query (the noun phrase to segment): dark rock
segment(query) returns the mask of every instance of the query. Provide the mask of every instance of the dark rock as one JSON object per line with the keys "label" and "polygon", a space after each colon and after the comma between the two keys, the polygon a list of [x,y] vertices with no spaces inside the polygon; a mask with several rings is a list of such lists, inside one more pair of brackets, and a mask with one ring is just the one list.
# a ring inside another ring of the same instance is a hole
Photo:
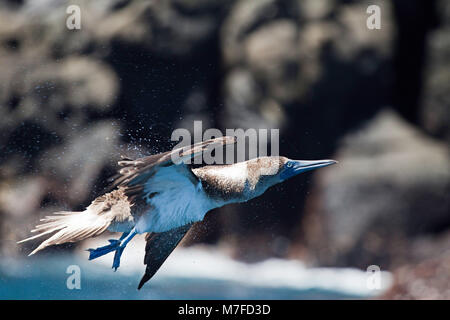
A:
{"label": "dark rock", "polygon": [[439,11],[441,15],[442,27],[433,31],[430,35],[428,44],[430,52],[429,62],[427,64],[425,72],[425,85],[421,115],[421,125],[431,134],[445,140],[450,144],[450,112],[448,107],[450,104],[450,13],[450,5],[448,1],[440,1]]}
{"label": "dark rock", "polygon": [[418,239],[411,245],[410,251],[412,256],[410,262],[397,268],[393,271],[394,283],[391,289],[380,297],[382,299],[406,299],[423,300],[427,299],[442,300],[446,300],[450,299],[450,252],[449,248],[450,238],[449,232],[439,237]]}
{"label": "dark rock", "polygon": [[365,268],[369,265],[376,264],[385,267],[397,265],[405,261],[409,240],[420,235],[436,233],[450,226],[448,211],[450,204],[448,195],[450,177],[448,149],[446,145],[431,139],[402,120],[393,111],[383,111],[362,129],[349,135],[344,141],[334,157],[340,162],[334,169],[321,171],[316,182],[316,196],[311,196],[312,203],[308,204],[309,212],[303,227],[307,244],[318,264],[347,266],[348,265]]}

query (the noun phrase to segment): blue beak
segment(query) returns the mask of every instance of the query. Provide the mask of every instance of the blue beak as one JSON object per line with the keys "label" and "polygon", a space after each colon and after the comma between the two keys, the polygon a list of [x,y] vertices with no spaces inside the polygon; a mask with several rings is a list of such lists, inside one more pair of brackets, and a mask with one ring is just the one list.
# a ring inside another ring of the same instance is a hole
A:
{"label": "blue beak", "polygon": [[285,180],[301,173],[319,168],[325,167],[331,165],[338,163],[337,161],[333,160],[315,160],[311,161],[297,160],[290,160],[285,163],[282,173],[280,175],[281,180]]}

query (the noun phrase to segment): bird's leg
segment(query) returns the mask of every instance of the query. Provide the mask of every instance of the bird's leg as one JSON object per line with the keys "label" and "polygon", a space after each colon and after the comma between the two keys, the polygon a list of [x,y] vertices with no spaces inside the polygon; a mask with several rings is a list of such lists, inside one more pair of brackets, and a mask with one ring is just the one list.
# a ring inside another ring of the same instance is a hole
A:
{"label": "bird's leg", "polygon": [[130,232],[124,232],[120,238],[119,240],[113,239],[109,239],[110,244],[106,246],[101,247],[94,249],[90,249],[86,250],[90,252],[89,259],[90,260],[92,260],[104,255],[108,253],[116,250],[119,246],[122,240],[128,236]]}
{"label": "bird's leg", "polygon": [[128,236],[130,232],[126,232],[122,233],[121,237],[119,239],[120,241],[127,237]]}
{"label": "bird's leg", "polygon": [[135,229],[133,228],[129,233],[125,235],[125,234],[120,238],[120,242],[119,246],[115,249],[115,254],[114,256],[112,268],[113,268],[115,272],[120,265],[120,259],[123,252],[127,244],[137,233]]}

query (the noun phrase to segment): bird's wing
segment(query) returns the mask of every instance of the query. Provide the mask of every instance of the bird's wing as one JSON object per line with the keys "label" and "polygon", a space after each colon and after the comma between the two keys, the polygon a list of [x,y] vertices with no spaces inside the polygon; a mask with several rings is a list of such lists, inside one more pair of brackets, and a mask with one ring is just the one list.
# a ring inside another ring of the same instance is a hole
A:
{"label": "bird's wing", "polygon": [[186,147],[163,153],[134,160],[124,159],[118,163],[122,167],[113,185],[115,189],[95,199],[88,208],[82,212],[59,212],[52,216],[48,216],[41,220],[43,222],[31,231],[38,234],[18,242],[24,242],[54,233],[51,237],[44,241],[31,254],[51,245],[78,241],[101,234],[112,224],[124,224],[134,225],[136,216],[143,211],[141,206],[149,205],[144,200],[144,185],[160,168],[169,166],[176,167],[180,174],[177,176],[189,179],[193,184],[199,180],[185,164],[172,162],[173,154],[178,154],[180,161],[204,153],[211,145],[234,143],[235,138],[223,137],[206,141]]}
{"label": "bird's wing", "polygon": [[[217,146],[236,143],[236,139],[234,137],[227,136],[208,140],[185,147],[181,147],[170,151],[133,160],[125,158],[121,161],[119,161],[119,165],[123,167],[113,179],[114,181],[112,187],[121,186],[125,186],[130,189],[134,188],[136,189],[148,180],[155,172],[158,168],[167,167],[174,165],[184,165],[184,161],[195,157],[201,154],[213,146]],[[193,183],[197,182],[195,175],[191,172],[191,178]],[[176,164],[172,161],[176,158],[180,160]]]}
{"label": "bird's wing", "polygon": [[132,214],[136,220],[138,233],[149,231],[162,232],[202,219],[205,212],[203,202],[197,201],[198,189],[200,181],[185,162],[202,154],[206,151],[223,145],[235,143],[235,137],[222,137],[201,142],[190,146],[175,149],[171,151],[134,160],[126,159],[119,162],[122,167],[113,185],[124,189],[130,202],[146,210],[132,210]]}
{"label": "bird's wing", "polygon": [[144,262],[146,266],[145,274],[143,276],[137,288],[141,289],[144,284],[151,279],[172,252],[190,229],[192,224],[183,226],[161,233],[148,233],[146,236],[146,242]]}
{"label": "bird's wing", "polygon": [[[235,137],[221,137],[164,153],[135,160],[125,159],[119,163],[123,167],[115,181],[115,185],[126,188],[129,199],[145,199],[150,203],[156,198],[163,199],[164,206],[167,211],[174,211],[177,204],[182,205],[182,199],[188,198],[189,191],[200,182],[188,166],[181,162],[174,163],[172,155],[176,154],[183,160],[196,157],[215,145],[223,145],[236,143]],[[146,265],[146,271],[139,284],[139,289],[156,273],[167,258],[180,242],[193,224],[188,221],[183,225],[176,227],[164,232],[158,232],[148,233],[146,237],[146,251],[144,261]],[[168,219],[173,219],[169,212],[156,212],[155,215],[166,214]]]}

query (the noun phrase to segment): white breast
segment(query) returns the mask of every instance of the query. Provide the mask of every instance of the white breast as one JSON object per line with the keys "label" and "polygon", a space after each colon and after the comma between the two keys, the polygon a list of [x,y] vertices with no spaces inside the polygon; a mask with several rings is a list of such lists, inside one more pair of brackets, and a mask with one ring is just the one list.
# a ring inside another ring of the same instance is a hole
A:
{"label": "white breast", "polygon": [[157,172],[145,185],[144,190],[148,197],[147,202],[151,204],[151,208],[141,216],[136,225],[136,229],[138,233],[151,232],[162,232],[194,222],[203,220],[206,213],[214,207],[214,205],[205,194],[200,183],[195,186],[186,174],[188,169],[182,165],[164,168],[160,168]]}

